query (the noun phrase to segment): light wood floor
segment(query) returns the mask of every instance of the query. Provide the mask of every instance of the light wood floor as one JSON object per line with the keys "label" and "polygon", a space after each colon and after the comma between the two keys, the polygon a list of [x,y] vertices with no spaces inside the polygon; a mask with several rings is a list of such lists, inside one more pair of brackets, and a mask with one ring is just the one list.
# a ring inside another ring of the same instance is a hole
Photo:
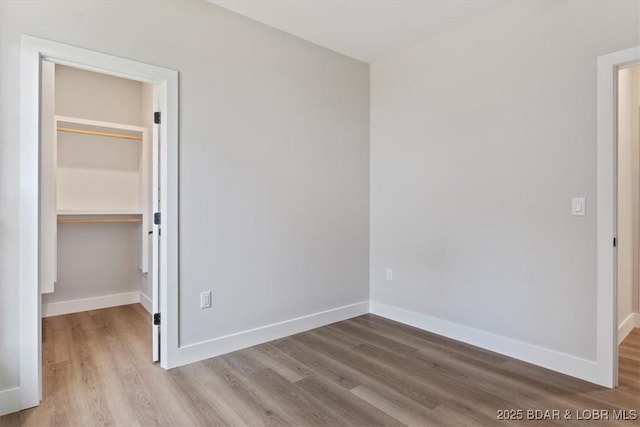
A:
{"label": "light wood floor", "polygon": [[[620,388],[610,390],[371,315],[367,315],[166,372],[150,362],[149,316],[139,304],[44,319],[43,332],[43,402],[39,407],[0,418],[1,426],[80,426],[103,425],[132,426],[160,425],[169,426],[242,426],[246,425],[329,426],[355,425],[359,426],[400,425],[444,426],[511,425],[518,423],[496,420],[498,410],[552,409],[569,410],[620,409],[640,411],[640,329],[636,329],[620,348]],[[639,425],[640,421],[574,421],[568,425]],[[520,425],[559,425],[565,422],[524,421]]]}

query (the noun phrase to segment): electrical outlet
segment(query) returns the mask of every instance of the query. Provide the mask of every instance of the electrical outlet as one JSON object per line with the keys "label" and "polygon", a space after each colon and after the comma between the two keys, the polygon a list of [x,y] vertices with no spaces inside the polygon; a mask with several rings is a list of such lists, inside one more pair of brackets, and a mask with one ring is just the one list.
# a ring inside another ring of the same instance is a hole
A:
{"label": "electrical outlet", "polygon": [[201,293],[200,297],[200,305],[201,309],[208,308],[212,307],[211,298],[211,291],[206,291]]}
{"label": "electrical outlet", "polygon": [[393,279],[393,270],[391,268],[387,268],[386,271],[386,280],[388,281],[392,281]]}

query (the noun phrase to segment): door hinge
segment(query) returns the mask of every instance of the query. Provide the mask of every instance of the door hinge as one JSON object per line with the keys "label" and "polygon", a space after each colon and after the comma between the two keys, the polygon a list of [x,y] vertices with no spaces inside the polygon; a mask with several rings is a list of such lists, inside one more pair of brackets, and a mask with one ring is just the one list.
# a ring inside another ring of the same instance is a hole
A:
{"label": "door hinge", "polygon": [[156,225],[160,225],[161,223],[161,214],[160,212],[156,212],[155,214],[154,212],[154,224]]}
{"label": "door hinge", "polygon": [[617,247],[617,239],[615,236],[613,239],[613,247]]}
{"label": "door hinge", "polygon": [[156,124],[160,124],[161,122],[161,112],[154,112],[154,123]]}
{"label": "door hinge", "polygon": [[153,324],[156,325],[160,325],[161,323],[161,314],[159,313],[155,313],[153,316]]}

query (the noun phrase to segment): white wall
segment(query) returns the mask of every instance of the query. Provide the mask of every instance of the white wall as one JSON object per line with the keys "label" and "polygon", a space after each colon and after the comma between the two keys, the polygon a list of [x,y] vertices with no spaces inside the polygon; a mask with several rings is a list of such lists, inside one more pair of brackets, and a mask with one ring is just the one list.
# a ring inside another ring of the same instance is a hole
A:
{"label": "white wall", "polygon": [[143,84],[135,81],[60,65],[56,65],[55,80],[56,89],[55,102],[56,114],[66,116],[138,126],[146,126],[142,116],[143,108]]}
{"label": "white wall", "polygon": [[618,238],[618,323],[625,321],[631,313],[638,312],[638,291],[639,245],[638,241],[640,230],[640,66],[619,70],[618,116]]}
{"label": "white wall", "polygon": [[58,229],[58,278],[54,292],[42,296],[43,304],[62,302],[72,300],[139,291],[140,276],[139,265],[139,249],[140,243],[139,224],[59,224]]}
{"label": "white wall", "polygon": [[[477,329],[476,337],[508,338],[551,350],[552,358],[561,353],[592,360],[596,358],[596,56],[639,44],[639,2],[557,2],[523,2],[500,8],[476,20],[371,65],[371,297],[374,302]],[[587,197],[587,216],[570,216],[571,197]],[[385,267],[394,268],[394,281],[385,281]]]}
{"label": "white wall", "polygon": [[[180,74],[179,194],[180,202],[180,344],[193,343],[368,299],[369,133],[369,66],[203,2],[113,2],[1,1],[0,6],[0,234],[0,390],[18,385],[18,338],[14,320],[18,318],[18,209],[18,148],[19,138],[20,34],[28,34],[178,70]],[[213,309],[199,310],[199,293],[207,288],[213,291]]]}

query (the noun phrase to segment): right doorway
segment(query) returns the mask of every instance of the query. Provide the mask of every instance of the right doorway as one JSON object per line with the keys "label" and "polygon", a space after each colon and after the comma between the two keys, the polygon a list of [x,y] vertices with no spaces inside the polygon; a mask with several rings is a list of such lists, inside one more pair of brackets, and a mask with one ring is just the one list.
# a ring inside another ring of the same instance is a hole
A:
{"label": "right doorway", "polygon": [[640,365],[640,205],[640,63],[618,69],[617,102],[617,235],[617,313],[619,356],[618,372],[620,386],[632,383],[640,384],[640,373],[634,366]]}

